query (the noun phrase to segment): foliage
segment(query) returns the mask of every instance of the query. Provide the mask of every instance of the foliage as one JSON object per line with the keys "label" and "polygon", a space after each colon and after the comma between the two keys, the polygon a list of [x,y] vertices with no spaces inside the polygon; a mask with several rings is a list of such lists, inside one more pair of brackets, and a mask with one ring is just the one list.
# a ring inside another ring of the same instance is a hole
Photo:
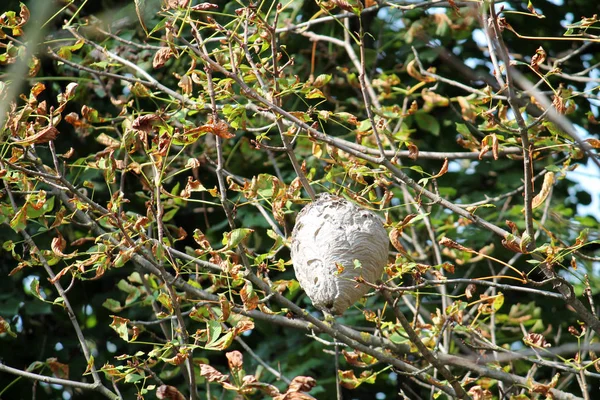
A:
{"label": "foliage", "polygon": [[[0,122],[1,130],[0,253],[0,398],[58,399],[84,395],[94,398],[269,398],[280,399],[345,398],[471,398],[475,399],[592,398],[598,391],[597,337],[600,327],[595,307],[599,303],[597,198],[598,159],[598,5],[584,0],[519,2],[374,0],[197,3],[191,0],[72,2],[7,3],[0,20]],[[297,212],[322,192],[341,196],[382,216],[391,242],[389,262],[380,282],[355,281],[373,290],[341,316],[324,315],[311,304],[295,279],[289,253],[290,235]]]}

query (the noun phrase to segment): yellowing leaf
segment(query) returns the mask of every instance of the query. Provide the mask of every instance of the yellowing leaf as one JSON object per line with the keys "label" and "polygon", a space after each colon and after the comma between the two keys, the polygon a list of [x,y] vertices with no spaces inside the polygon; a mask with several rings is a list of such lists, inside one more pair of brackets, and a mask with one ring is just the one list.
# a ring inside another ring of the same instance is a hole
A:
{"label": "yellowing leaf", "polygon": [[247,228],[239,228],[232,231],[224,233],[222,242],[225,248],[220,250],[230,249],[235,247],[241,243],[245,239],[255,230]]}
{"label": "yellowing leaf", "polygon": [[533,198],[532,203],[532,210],[542,205],[550,193],[554,182],[554,172],[547,172],[544,177],[543,185],[539,193]]}
{"label": "yellowing leaf", "polygon": [[308,99],[325,98],[325,96],[322,91],[316,88],[314,89],[313,89],[308,93],[307,93],[305,97]]}
{"label": "yellowing leaf", "polygon": [[129,341],[129,334],[127,326],[128,321],[130,320],[124,318],[113,315],[112,314],[113,321],[110,325],[110,326],[123,340],[128,341]]}

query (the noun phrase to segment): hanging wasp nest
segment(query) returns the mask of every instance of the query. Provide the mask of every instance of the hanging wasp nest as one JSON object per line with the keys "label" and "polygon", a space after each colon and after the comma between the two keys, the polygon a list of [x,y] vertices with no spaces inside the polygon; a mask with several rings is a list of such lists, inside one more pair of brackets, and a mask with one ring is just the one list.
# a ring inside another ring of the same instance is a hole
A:
{"label": "hanging wasp nest", "polygon": [[369,291],[369,286],[355,282],[360,275],[366,282],[374,283],[380,278],[388,258],[388,236],[379,217],[373,213],[339,197],[328,194],[321,194],[318,199],[304,208],[298,215],[292,236],[291,255],[296,276],[301,286],[317,308],[339,315]]}

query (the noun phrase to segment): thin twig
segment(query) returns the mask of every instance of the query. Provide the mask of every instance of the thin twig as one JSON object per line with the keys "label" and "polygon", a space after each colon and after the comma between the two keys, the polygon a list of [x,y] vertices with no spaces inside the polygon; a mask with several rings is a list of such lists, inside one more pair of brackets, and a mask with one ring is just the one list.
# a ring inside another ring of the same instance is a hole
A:
{"label": "thin twig", "polygon": [[[512,110],[519,129],[521,140],[523,158],[524,184],[524,202],[525,224],[525,231],[528,235],[529,241],[526,245],[527,250],[532,251],[535,247],[532,204],[534,195],[533,188],[533,164],[531,155],[534,149],[532,144],[530,145],[527,126],[521,113],[516,94],[512,72],[513,68],[511,64],[510,56],[502,37],[500,28],[498,24],[498,17],[496,13],[494,1],[490,2],[490,15],[492,28],[490,36],[494,39],[495,48],[499,53],[505,67],[506,81],[506,85],[508,92],[508,102]],[[497,75],[501,72],[497,70]]]}
{"label": "thin twig", "polygon": [[100,382],[91,383],[87,383],[52,377],[33,373],[10,367],[0,362],[0,371],[3,372],[33,380],[50,384],[60,385],[90,391],[97,391],[107,398],[113,400],[122,399],[119,395],[112,392],[101,384]]}
{"label": "thin twig", "polygon": [[421,354],[430,364],[434,366],[451,385],[455,391],[458,398],[467,398],[471,397],[468,395],[452,373],[437,359],[423,343],[406,318],[397,306],[398,299],[394,300],[389,292],[384,289],[381,292],[386,301],[393,309],[396,317],[409,337],[411,341],[417,348]]}

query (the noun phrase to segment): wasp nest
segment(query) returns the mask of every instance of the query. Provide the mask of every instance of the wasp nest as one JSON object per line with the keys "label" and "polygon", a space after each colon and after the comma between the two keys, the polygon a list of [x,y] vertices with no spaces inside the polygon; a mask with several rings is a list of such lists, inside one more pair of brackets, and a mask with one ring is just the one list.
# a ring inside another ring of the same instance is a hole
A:
{"label": "wasp nest", "polygon": [[323,194],[315,201],[304,208],[298,215],[292,236],[291,256],[296,276],[301,286],[317,308],[339,315],[369,291],[369,286],[362,284],[358,284],[354,278],[361,276],[368,282],[374,283],[380,278],[388,258],[388,237],[381,221],[375,214],[342,198],[328,194]]}

